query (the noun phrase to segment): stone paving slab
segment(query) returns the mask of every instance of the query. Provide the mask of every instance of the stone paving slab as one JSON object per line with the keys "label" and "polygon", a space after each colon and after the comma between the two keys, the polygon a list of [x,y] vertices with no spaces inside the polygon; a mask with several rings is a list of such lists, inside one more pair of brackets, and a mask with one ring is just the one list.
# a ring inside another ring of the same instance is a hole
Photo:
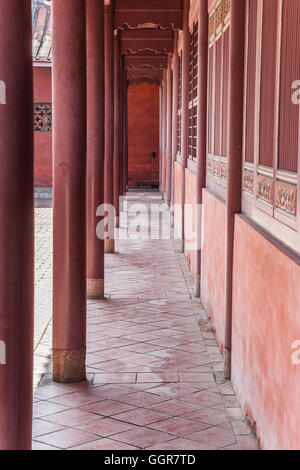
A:
{"label": "stone paving slab", "polygon": [[[239,406],[230,382],[223,379],[223,362],[208,320],[199,299],[193,299],[193,280],[184,255],[176,252],[173,240],[125,241],[121,240],[116,243],[118,254],[106,256],[106,300],[88,302],[87,368],[89,381],[82,384],[65,385],[52,383],[47,374],[51,368],[51,322],[37,348],[36,375],[36,386],[34,396],[34,449],[131,450],[137,449],[168,450],[224,450],[257,449],[257,442]],[[128,196],[127,204],[136,203],[137,199],[149,204],[161,202],[161,195],[153,193],[136,193]]]}

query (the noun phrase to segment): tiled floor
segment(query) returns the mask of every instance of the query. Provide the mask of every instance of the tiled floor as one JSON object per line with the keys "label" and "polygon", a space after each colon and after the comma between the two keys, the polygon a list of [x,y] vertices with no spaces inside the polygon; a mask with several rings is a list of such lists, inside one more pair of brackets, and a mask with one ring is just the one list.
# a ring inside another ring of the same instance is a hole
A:
{"label": "tiled floor", "polygon": [[[173,240],[117,240],[117,254],[107,256],[106,277],[107,300],[88,302],[88,347],[87,362],[89,383],[73,385],[53,384],[46,373],[34,395],[34,449],[99,449],[109,450],[152,449],[165,450],[256,449],[257,445],[240,409],[230,383],[223,380],[222,359],[200,302],[192,297],[193,281],[183,254],[176,253]],[[38,373],[47,372],[51,343],[51,324],[37,349],[36,363]],[[160,203],[162,198],[156,193],[132,193],[128,199],[129,206],[142,199],[147,205]],[[119,238],[124,238],[128,224],[124,218]],[[141,217],[141,225],[146,225],[147,217]]]}

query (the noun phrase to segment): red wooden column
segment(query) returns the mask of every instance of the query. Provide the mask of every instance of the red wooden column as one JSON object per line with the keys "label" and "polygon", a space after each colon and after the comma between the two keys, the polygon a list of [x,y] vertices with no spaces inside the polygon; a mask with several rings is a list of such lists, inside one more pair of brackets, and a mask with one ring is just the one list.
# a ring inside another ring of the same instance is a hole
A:
{"label": "red wooden column", "polygon": [[0,180],[0,356],[0,450],[31,450],[33,351],[33,258],[33,242],[34,238],[33,221],[33,121],[32,115],[33,103],[31,8],[31,0],[0,0],[0,89],[0,159],[1,163]]}
{"label": "red wooden column", "polygon": [[162,81],[160,81],[159,98],[159,160],[159,187],[161,192],[162,190],[162,157],[163,137],[162,121],[163,103],[163,86]]}
{"label": "red wooden column", "polygon": [[170,204],[171,198],[171,193],[172,171],[172,80],[171,57],[171,53],[168,56],[168,68],[166,73],[167,91],[167,116],[166,125],[167,129],[166,134],[166,202]]}
{"label": "red wooden column", "polygon": [[[114,206],[114,0],[105,0],[105,74],[105,164],[104,171],[105,205]],[[114,253],[115,249],[115,242],[113,233],[115,222],[112,216],[111,212],[109,212],[110,215],[105,234],[105,253]]]}
{"label": "red wooden column", "polygon": [[[174,47],[173,78],[173,94],[172,115],[172,173],[171,196],[171,205],[175,204],[174,203],[174,169],[176,158],[177,153],[178,133],[178,106],[179,84],[179,67],[178,44],[178,32],[177,29],[174,33]],[[172,227],[174,222],[172,213]]]}
{"label": "red wooden column", "polygon": [[121,129],[120,120],[121,116],[120,111],[120,97],[121,99],[120,90],[120,71],[120,37],[118,32],[114,40],[114,205],[116,213],[115,225],[117,229],[119,226],[119,212],[120,182],[120,133]]}
{"label": "red wooden column", "polygon": [[86,6],[87,20],[87,294],[88,298],[94,298],[98,299],[104,297],[104,232],[102,238],[97,235],[97,226],[99,220],[96,214],[98,207],[104,204],[104,3],[97,0],[87,0]]}
{"label": "red wooden column", "polygon": [[[124,72],[124,59],[122,55],[120,57],[120,131],[119,135],[120,147],[119,167],[120,171],[119,176],[119,186],[120,204],[119,211],[121,212],[123,209],[123,192],[124,194],[123,185],[123,168],[124,146],[124,79],[125,81]],[[120,218],[119,223],[120,225]]]}
{"label": "red wooden column", "polygon": [[53,380],[60,382],[77,382],[85,380],[86,326],[86,180],[86,29],[85,0],[52,0],[53,26],[53,93],[54,115],[54,242],[53,327]]}
{"label": "red wooden column", "polygon": [[185,196],[185,171],[187,166],[188,150],[188,121],[189,99],[189,62],[190,44],[189,21],[189,10],[190,0],[184,0],[183,21],[183,38],[182,61],[182,111],[181,134],[182,135],[181,142],[181,193],[182,215],[182,247],[181,245],[182,253],[184,250],[184,228]]}
{"label": "red wooden column", "polygon": [[245,0],[231,0],[230,52],[229,63],[229,125],[228,130],[229,146],[227,202],[226,239],[226,267],[225,288],[226,298],[225,311],[226,319],[224,349],[225,365],[225,377],[230,379],[231,375],[232,318],[232,288],[233,266],[234,228],[235,215],[241,211],[242,157],[243,123],[243,94],[244,72],[244,52],[245,30]]}
{"label": "red wooden column", "polygon": [[208,0],[199,0],[198,35],[198,110],[197,133],[198,146],[197,155],[196,195],[197,213],[197,255],[195,289],[195,295],[200,297],[201,255],[202,212],[202,193],[206,183],[206,167],[207,145],[207,78],[208,56]]}
{"label": "red wooden column", "polygon": [[163,72],[163,94],[162,117],[162,171],[162,189],[163,197],[165,200],[166,190],[166,160],[167,138],[167,78],[166,76],[167,74],[165,69]]}
{"label": "red wooden column", "polygon": [[125,148],[124,169],[124,178],[125,190],[125,194],[127,194],[128,188],[129,164],[128,166],[128,104],[129,106],[128,99],[128,89],[129,83],[126,76],[125,89]]}

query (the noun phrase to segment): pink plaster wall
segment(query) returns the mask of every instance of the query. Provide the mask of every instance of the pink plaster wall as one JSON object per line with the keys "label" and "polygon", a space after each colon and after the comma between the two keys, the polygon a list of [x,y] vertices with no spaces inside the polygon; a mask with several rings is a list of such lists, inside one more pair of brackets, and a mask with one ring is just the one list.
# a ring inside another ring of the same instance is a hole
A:
{"label": "pink plaster wall", "polygon": [[225,243],[226,205],[207,190],[203,190],[204,215],[203,220],[203,242],[201,268],[202,272],[201,279],[202,300],[204,307],[212,322],[220,348],[223,350],[225,325]]}
{"label": "pink plaster wall", "polygon": [[186,206],[185,217],[185,234],[190,241],[185,245],[190,249],[186,249],[185,252],[189,266],[194,278],[195,278],[196,268],[196,256],[197,252],[193,249],[193,239],[196,233],[196,209],[195,205],[196,199],[196,175],[188,169],[186,169],[185,174],[185,202]]}
{"label": "pink plaster wall", "polygon": [[299,398],[300,394],[300,365],[292,365],[292,343],[296,340],[300,340],[300,259],[293,260],[244,219],[236,216],[234,258],[233,301],[233,344],[232,359],[233,383],[243,408],[256,423],[261,446],[265,449],[300,449],[300,434],[299,430],[300,416]]}
{"label": "pink plaster wall", "polygon": [[[34,132],[34,169],[35,187],[52,187],[52,132]],[[52,88],[51,77],[52,71],[51,67],[47,67],[33,66],[34,78],[34,103],[52,103]]]}

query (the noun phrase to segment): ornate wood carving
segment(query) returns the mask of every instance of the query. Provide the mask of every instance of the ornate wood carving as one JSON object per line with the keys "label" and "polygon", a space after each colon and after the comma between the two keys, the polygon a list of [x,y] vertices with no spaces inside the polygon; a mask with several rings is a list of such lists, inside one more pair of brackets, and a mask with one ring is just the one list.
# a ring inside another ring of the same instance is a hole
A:
{"label": "ornate wood carving", "polygon": [[273,204],[273,179],[270,177],[265,176],[261,174],[258,174],[257,181],[257,198],[261,199],[270,204]]}
{"label": "ornate wood carving", "polygon": [[244,170],[243,187],[244,191],[254,194],[254,171],[253,171],[246,169]]}
{"label": "ornate wood carving", "polygon": [[295,216],[297,215],[297,186],[280,181],[277,180],[275,190],[275,205],[276,209],[279,209]]}

